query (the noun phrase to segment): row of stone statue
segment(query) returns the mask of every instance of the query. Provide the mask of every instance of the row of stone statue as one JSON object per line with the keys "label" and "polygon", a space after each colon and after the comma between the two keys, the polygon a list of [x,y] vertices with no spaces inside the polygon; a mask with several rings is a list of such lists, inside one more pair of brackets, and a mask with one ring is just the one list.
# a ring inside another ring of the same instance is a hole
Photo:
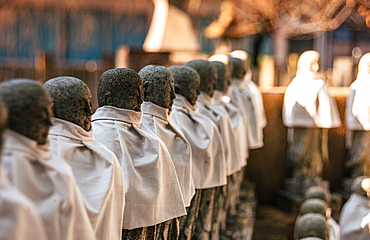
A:
{"label": "row of stone statue", "polygon": [[[315,51],[311,50],[305,52],[299,57],[296,76],[289,85],[286,90],[284,98],[283,113],[283,122],[289,128],[288,137],[288,155],[287,160],[288,164],[292,169],[292,177],[296,179],[302,178],[319,179],[322,177],[323,165],[328,159],[328,128],[340,127],[341,123],[336,103],[334,99],[330,96],[327,84],[323,77],[319,73],[319,65],[320,55]],[[366,53],[360,60],[357,78],[352,84],[348,93],[345,117],[346,128],[350,131],[348,133],[349,157],[347,166],[352,169],[352,180],[356,177],[370,174],[370,140],[369,136],[370,126],[370,53]]]}
{"label": "row of stone statue", "polygon": [[330,200],[331,196],[328,190],[318,186],[308,188],[305,193],[304,198],[305,199],[300,206],[299,211],[299,215],[296,220],[294,232],[294,239],[313,239],[332,240],[349,239],[364,240],[369,239],[370,235],[369,227],[370,225],[370,209],[369,205],[370,189],[370,178],[365,176],[359,176],[353,182],[350,197],[343,207],[340,216],[338,224],[331,216]]}
{"label": "row of stone statue", "polygon": [[252,83],[245,52],[237,51],[228,55],[215,56],[209,60],[194,60],[185,64],[167,68],[155,65],[146,66],[137,73],[131,69],[119,68],[105,71],[100,78],[97,91],[99,107],[93,115],[90,90],[81,80],[71,77],[60,77],[49,80],[42,86],[33,80],[16,79],[0,83],[0,98],[4,104],[0,104],[0,131],[3,135],[1,158],[2,167],[0,187],[0,239],[51,239],[55,240],[90,239],[219,239],[220,229],[225,229],[227,214],[234,214],[248,154],[248,148],[258,148],[263,146],[262,128],[266,125],[261,95],[256,85]]}

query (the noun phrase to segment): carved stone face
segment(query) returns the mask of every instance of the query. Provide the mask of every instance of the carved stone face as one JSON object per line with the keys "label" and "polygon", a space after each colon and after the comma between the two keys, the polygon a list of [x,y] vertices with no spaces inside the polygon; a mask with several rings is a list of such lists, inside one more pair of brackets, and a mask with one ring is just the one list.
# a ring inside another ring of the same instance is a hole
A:
{"label": "carved stone face", "polygon": [[172,108],[173,102],[176,97],[174,87],[174,80],[172,75],[169,70],[162,66],[153,65],[149,65],[140,70],[139,75],[143,82],[144,101],[151,102],[157,105],[170,110],[171,112]]}
{"label": "carved stone face", "polygon": [[224,93],[226,93],[228,90],[231,83],[231,78],[228,66],[220,62],[211,62],[212,65],[216,67],[217,71],[217,82],[216,89]]}
{"label": "carved stone face", "polygon": [[196,70],[198,73],[200,77],[200,90],[212,97],[215,89],[216,89],[217,79],[217,69],[209,62],[205,60],[194,60],[184,64]]}
{"label": "carved stone face", "polygon": [[99,80],[98,87],[98,91],[97,91],[99,107],[106,106],[111,106],[119,108],[128,109],[136,111],[141,111],[141,105],[143,101],[142,99],[143,93],[142,91],[143,85],[142,81],[139,75],[133,70],[126,68],[118,68],[114,69],[110,69],[103,73]]}
{"label": "carved stone face", "polygon": [[0,95],[9,111],[8,121],[10,129],[36,141],[40,145],[44,145],[47,141],[48,133],[51,125],[52,105],[50,97],[46,90],[41,85],[34,81],[22,79],[14,79],[0,84]]}
{"label": "carved stone face", "polygon": [[48,91],[52,99],[53,103],[53,112],[55,117],[74,123],[78,125],[87,131],[91,130],[91,119],[92,111],[91,94],[89,89],[87,85],[82,81],[76,78],[70,77],[60,77],[49,80],[43,85]]}
{"label": "carved stone face", "polygon": [[[1,100],[0,102],[0,154],[1,156],[2,140],[2,135],[5,130],[7,121],[8,113],[8,112]],[[1,158],[0,161],[1,163]]]}
{"label": "carved stone face", "polygon": [[244,61],[243,60],[231,57],[229,57],[229,59],[233,66],[232,73],[231,72],[232,77],[238,79],[242,79],[246,73],[245,65],[246,67],[246,65]]}
{"label": "carved stone face", "polygon": [[176,65],[168,68],[168,69],[171,73],[173,75],[174,81],[175,93],[184,96],[188,101],[191,105],[195,105],[196,103],[197,98],[200,93],[200,79],[199,75],[195,70],[190,67],[184,66],[180,66]]}

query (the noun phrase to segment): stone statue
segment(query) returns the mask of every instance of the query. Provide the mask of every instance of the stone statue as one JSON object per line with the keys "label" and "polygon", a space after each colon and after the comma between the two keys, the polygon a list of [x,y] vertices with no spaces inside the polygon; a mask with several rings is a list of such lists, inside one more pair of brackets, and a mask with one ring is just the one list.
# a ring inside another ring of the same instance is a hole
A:
{"label": "stone statue", "polygon": [[158,239],[162,236],[157,236],[157,232],[162,233],[158,224],[187,214],[186,213],[181,191],[171,156],[162,140],[142,123],[142,114],[141,109],[143,84],[141,78],[135,71],[125,68],[117,68],[105,71],[99,79],[98,88],[98,99],[99,107],[92,116],[92,125],[96,139],[115,153],[121,165],[127,186],[125,197],[125,206],[123,218],[123,239]]}
{"label": "stone statue", "polygon": [[369,239],[370,235],[370,223],[369,219],[370,213],[369,199],[370,193],[369,182],[370,184],[370,178],[367,176],[360,176],[355,178],[352,185],[352,193],[348,201],[344,205],[341,212],[339,220],[339,224],[341,228],[341,239],[356,239],[362,240]]}
{"label": "stone statue", "polygon": [[[144,101],[141,107],[143,112],[142,123],[155,133],[165,144],[171,155],[174,164],[184,200],[185,206],[189,211],[191,200],[195,193],[194,184],[191,171],[192,167],[191,146],[174,121],[171,119],[170,114],[175,97],[174,80],[171,72],[164,67],[155,65],[148,65],[140,70],[139,75],[143,82],[143,95]],[[180,218],[176,218],[160,224],[163,231],[159,232],[163,239],[178,239],[180,232]],[[168,236],[163,236],[163,234],[168,234]],[[171,228],[166,230],[166,227]]]}
{"label": "stone statue", "polygon": [[229,54],[229,60],[234,67],[232,72],[233,84],[232,94],[231,94],[233,101],[242,102],[241,104],[244,105],[246,112],[245,111],[246,116],[243,116],[247,119],[248,143],[250,149],[255,149],[263,147],[264,144],[263,139],[263,128],[266,128],[267,122],[263,102],[262,95],[260,90],[258,86],[252,80],[252,72],[250,66],[250,62],[249,58],[248,53],[242,50],[235,50]]}
{"label": "stone statue", "polygon": [[[199,94],[200,80],[199,74],[192,68],[185,66],[171,66],[169,69],[174,77],[176,97],[173,107],[172,117],[191,145],[192,149],[193,165],[193,179],[197,194],[201,194],[199,213],[196,222],[195,234],[191,236],[194,230],[185,225],[182,232],[186,235],[186,239],[209,239],[212,226],[212,219],[215,189],[226,184],[226,177],[225,156],[221,136],[215,124],[207,117],[197,111],[196,101]],[[208,87],[208,93],[213,92],[214,84]],[[192,199],[191,208],[193,207],[194,198]]]}
{"label": "stone statue", "polygon": [[325,188],[318,186],[313,186],[309,188],[305,191],[304,198],[305,200],[309,199],[314,198],[320,199],[328,203],[329,201],[330,203],[330,194]]}
{"label": "stone statue", "polygon": [[[231,120],[225,108],[221,105],[215,105],[213,101],[213,96],[214,92],[217,87],[217,68],[211,63],[205,60],[192,60],[184,65],[191,67],[198,72],[200,79],[200,94],[197,100],[197,105],[200,113],[211,119],[217,126],[222,138],[223,142],[226,163],[227,175],[231,175],[227,167],[236,157],[236,153],[231,146],[233,131]],[[225,222],[226,214],[224,210],[224,206],[227,194],[227,186],[220,186],[215,189],[213,216],[212,219],[212,229],[210,235],[211,239],[219,239],[220,223]],[[223,78],[224,81],[220,81],[221,88],[226,89],[228,84],[228,78]],[[223,65],[223,63],[219,62],[218,63]],[[226,68],[224,72],[227,72]]]}
{"label": "stone statue", "polygon": [[[9,181],[5,172],[0,167],[0,239],[8,240],[15,239],[47,240],[46,232],[40,216],[35,205],[25,196],[14,187]],[[0,154],[1,156],[2,140],[2,136],[5,130],[7,122],[7,110],[2,102],[0,100]],[[1,165],[1,158],[0,163]]]}
{"label": "stone statue", "polygon": [[72,170],[69,165],[57,156],[52,154],[48,141],[48,133],[51,125],[52,103],[49,95],[45,89],[35,81],[22,79],[18,79],[0,83],[0,95],[9,110],[9,129],[5,133],[5,139],[2,158],[2,162],[10,180],[20,191],[36,204],[37,209],[41,216],[44,224],[48,239],[58,239],[62,240],[79,239],[95,239],[95,235],[84,206],[83,198],[76,185]]}
{"label": "stone statue", "polygon": [[328,240],[329,238],[328,230],[328,226],[326,222],[326,218],[322,214],[316,213],[306,213],[306,214],[299,216],[296,221],[295,226],[295,239],[302,239],[310,237],[316,237],[320,239]]}
{"label": "stone statue", "polygon": [[370,97],[369,93],[370,87],[370,53],[365,53],[359,61],[357,79],[351,84],[349,92],[347,96],[347,101],[345,115],[346,128],[350,130],[348,134],[350,137],[348,159],[346,165],[351,171],[351,180],[362,175],[370,175],[370,121],[369,117]]}
{"label": "stone statue", "polygon": [[[328,129],[337,127],[341,124],[337,107],[335,102],[329,94],[326,82],[318,75],[320,55],[315,51],[312,50],[302,53],[298,61],[298,68],[296,76],[292,81],[287,88],[284,96],[283,113],[283,119],[284,125],[291,129],[289,129],[287,165],[292,168],[292,177],[298,181],[298,179],[312,181],[310,184],[316,185],[321,181],[323,168],[324,163],[328,161]],[[298,186],[298,188],[304,191],[306,187]]]}
{"label": "stone statue", "polygon": [[326,214],[328,207],[327,203],[323,200],[315,198],[305,200],[300,206],[299,213],[301,215],[303,215],[307,213],[318,213],[326,217]]}
{"label": "stone statue", "polygon": [[96,141],[91,130],[91,117],[92,113],[91,94],[87,85],[82,81],[73,77],[59,77],[47,81],[44,86],[52,97],[54,118],[52,118],[52,126],[49,132],[49,137],[52,147],[54,153],[68,163],[72,168],[78,186],[84,198],[85,206],[97,239],[121,239],[124,203],[124,195],[126,186],[123,174],[119,163],[115,155],[102,144]]}

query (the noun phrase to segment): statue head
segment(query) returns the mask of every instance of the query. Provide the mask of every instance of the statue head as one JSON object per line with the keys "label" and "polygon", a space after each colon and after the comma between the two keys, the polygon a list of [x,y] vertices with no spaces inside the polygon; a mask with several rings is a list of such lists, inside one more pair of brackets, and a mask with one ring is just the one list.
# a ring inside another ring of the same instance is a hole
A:
{"label": "statue head", "polygon": [[232,57],[229,57],[229,61],[231,62],[233,66],[232,77],[238,79],[242,79],[246,73],[246,71],[245,66],[246,66],[245,62],[240,59]]}
{"label": "statue head", "polygon": [[217,82],[216,89],[224,93],[226,93],[228,90],[231,83],[231,78],[228,66],[221,62],[216,61],[211,63],[217,70]]}
{"label": "statue head", "polygon": [[190,104],[195,105],[196,103],[197,98],[200,93],[200,78],[198,73],[193,68],[186,66],[175,65],[168,68],[168,69],[171,73],[172,74],[174,79],[174,83],[175,93],[183,96],[187,99]]}
{"label": "statue head", "polygon": [[313,72],[318,72],[319,68],[319,66],[320,56],[318,52],[313,50],[308,50],[310,51],[306,51],[301,54],[298,60],[297,67],[297,69],[304,69]]}
{"label": "statue head", "polygon": [[91,129],[91,118],[92,112],[91,93],[88,87],[84,82],[79,79],[73,77],[69,77],[63,76],[64,77],[59,77],[48,80],[44,85],[50,95],[52,99],[53,105],[52,109],[55,117],[61,119],[77,124],[85,130],[88,131]]}
{"label": "statue head", "polygon": [[229,56],[242,60],[245,64],[245,71],[250,71],[250,60],[249,56],[247,52],[243,50],[236,50],[229,53]]}
{"label": "statue head", "polygon": [[360,60],[358,66],[358,70],[361,71],[366,72],[370,74],[370,53],[367,53],[363,55]]}
{"label": "statue head", "polygon": [[320,214],[316,213],[306,213],[306,214],[299,216],[296,222],[295,230],[296,232],[295,234],[299,240],[300,239],[310,237],[316,237],[320,239],[327,239],[328,237],[328,226],[326,221],[326,217]]}
{"label": "statue head", "polygon": [[196,70],[198,73],[200,77],[200,90],[212,97],[214,91],[216,87],[217,79],[217,69],[209,62],[210,61],[197,59],[186,63],[185,65],[190,67]]}
{"label": "statue head", "polygon": [[329,193],[322,187],[318,186],[314,186],[309,188],[305,191],[304,198],[306,200],[312,198],[317,198],[322,200],[326,202],[328,202],[330,199]]}
{"label": "statue head", "polygon": [[111,106],[124,109],[128,109],[136,111],[141,111],[142,95],[142,90],[143,84],[141,79],[139,75],[133,70],[126,68],[116,68],[105,71],[101,76],[99,80],[97,93],[98,99],[99,107],[107,106]]}
{"label": "statue head", "polygon": [[354,179],[352,184],[351,191],[354,193],[356,193],[365,197],[370,197],[370,177],[366,176],[360,176]]}
{"label": "statue head", "polygon": [[0,97],[2,99],[8,110],[8,128],[35,141],[40,145],[44,145],[47,141],[48,133],[51,125],[52,107],[51,99],[45,88],[44,88],[38,83],[34,81],[26,79],[15,79],[4,82],[0,84]]}
{"label": "statue head", "polygon": [[172,75],[170,71],[166,68],[162,66],[154,65],[148,65],[140,70],[138,74],[141,78],[143,82],[143,87],[144,101],[151,102],[157,105],[170,110],[171,112],[173,102],[176,97],[174,87],[174,80]]}
{"label": "statue head", "polygon": [[301,215],[303,215],[307,213],[317,213],[322,215],[326,217],[326,214],[328,207],[327,203],[321,199],[315,198],[310,198],[312,199],[308,199],[301,203],[299,211],[300,216]]}
{"label": "statue head", "polygon": [[[0,101],[0,154],[1,156],[2,139],[3,132],[5,131],[7,123],[8,112],[5,106],[1,100]],[[1,163],[1,159],[0,157],[0,161]]]}

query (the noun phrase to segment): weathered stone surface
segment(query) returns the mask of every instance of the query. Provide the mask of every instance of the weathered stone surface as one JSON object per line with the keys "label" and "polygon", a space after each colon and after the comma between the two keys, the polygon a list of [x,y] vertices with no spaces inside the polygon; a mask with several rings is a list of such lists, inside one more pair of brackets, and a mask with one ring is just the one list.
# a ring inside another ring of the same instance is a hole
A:
{"label": "weathered stone surface", "polygon": [[187,212],[186,216],[181,217],[180,224],[180,234],[179,239],[182,240],[190,240],[192,237],[195,231],[195,226],[196,220],[198,216],[199,210],[199,206],[201,197],[202,189],[196,189],[195,195],[193,197],[191,201],[191,205],[187,208],[186,207]]}
{"label": "weathered stone surface", "polygon": [[216,88],[217,78],[217,70],[211,63],[206,60],[196,59],[198,60],[193,60],[186,63],[185,65],[190,67],[196,70],[198,73],[200,77],[200,90],[206,93],[210,96],[212,97],[213,93]]}
{"label": "weathered stone surface", "polygon": [[172,110],[172,105],[175,98],[176,97],[174,87],[174,80],[172,75],[170,71],[163,66],[153,65],[148,65],[140,70],[138,74],[141,78],[143,82],[143,87],[144,101],[151,102],[157,105],[167,109]]}
{"label": "weathered stone surface", "polygon": [[217,71],[217,80],[216,89],[224,93],[226,93],[228,90],[231,83],[231,79],[230,72],[228,66],[220,62],[211,62],[212,65],[216,67]]}
{"label": "weathered stone surface", "polygon": [[126,68],[117,68],[105,71],[102,75],[99,80],[98,87],[98,99],[99,107],[106,106],[110,106],[137,111],[141,111],[142,95],[142,85],[143,87],[142,81],[139,75],[133,70]]}
{"label": "weathered stone surface", "polygon": [[243,79],[243,78],[246,73],[246,65],[244,61],[240,59],[232,57],[229,57],[229,63],[230,61],[233,67],[231,74],[232,78]]}
{"label": "weathered stone surface", "polygon": [[186,66],[175,65],[168,68],[168,69],[174,77],[175,81],[174,83],[175,93],[183,96],[188,100],[190,104],[195,105],[196,103],[197,98],[200,93],[199,86],[200,88],[200,77],[198,73],[193,68]]}
{"label": "weathered stone surface", "polygon": [[196,220],[196,224],[195,233],[193,237],[193,239],[198,239],[205,240],[210,239],[210,235],[212,227],[212,220],[214,203],[215,193],[215,188],[209,188],[205,189],[202,189],[202,193],[200,201],[199,212],[198,217]]}
{"label": "weathered stone surface", "polygon": [[44,86],[48,91],[52,99],[53,105],[53,109],[54,117],[58,118],[74,123],[78,125],[87,131],[91,130],[91,118],[92,112],[91,93],[88,87],[82,80],[72,77],[66,77],[62,76],[64,77],[60,77],[48,80],[44,85]]}
{"label": "weathered stone surface", "polygon": [[34,81],[26,79],[15,79],[4,82],[0,84],[0,95],[9,112],[8,118],[9,128],[14,131],[19,133],[35,141],[40,145],[46,144],[49,130],[51,125],[52,105],[50,97],[46,90],[41,85]]}

